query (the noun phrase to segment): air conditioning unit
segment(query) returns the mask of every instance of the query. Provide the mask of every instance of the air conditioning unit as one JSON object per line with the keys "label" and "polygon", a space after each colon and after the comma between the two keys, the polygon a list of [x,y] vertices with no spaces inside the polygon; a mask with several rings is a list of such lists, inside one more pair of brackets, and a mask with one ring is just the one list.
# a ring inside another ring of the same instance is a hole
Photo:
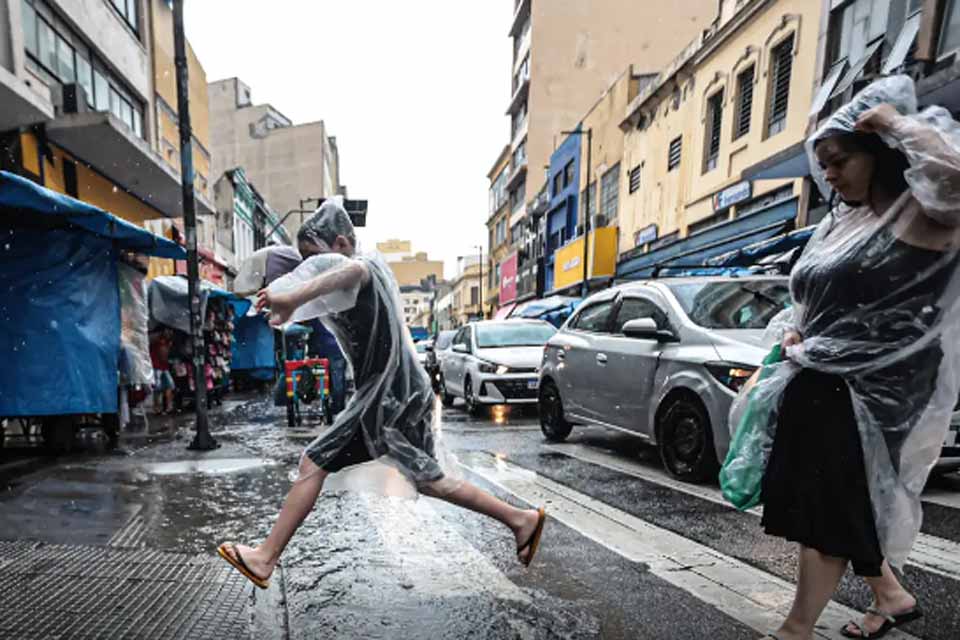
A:
{"label": "air conditioning unit", "polygon": [[87,101],[86,90],[80,85],[76,83],[62,85],[62,109],[64,114],[85,113],[91,111]]}

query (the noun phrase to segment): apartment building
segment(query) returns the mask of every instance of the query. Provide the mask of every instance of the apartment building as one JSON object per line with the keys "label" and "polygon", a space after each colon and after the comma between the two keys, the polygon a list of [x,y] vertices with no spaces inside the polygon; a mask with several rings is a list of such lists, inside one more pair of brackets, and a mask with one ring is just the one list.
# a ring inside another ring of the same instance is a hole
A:
{"label": "apartment building", "polygon": [[208,84],[210,115],[212,123],[210,148],[213,155],[213,175],[218,176],[233,168],[242,167],[249,181],[256,185],[266,200],[285,219],[284,223],[291,236],[295,235],[307,214],[289,212],[305,209],[301,203],[346,194],[339,177],[339,153],[335,136],[330,136],[323,121],[295,124],[271,104],[254,104],[250,87],[237,78],[229,78]]}
{"label": "apartment building", "polygon": [[[89,202],[133,223],[143,225],[149,220],[182,216],[179,159],[167,156],[159,129],[158,99],[167,101],[174,86],[168,79],[167,43],[172,42],[170,7],[159,0],[1,0],[0,5],[0,143],[0,168],[28,177],[49,188]],[[196,203],[199,215],[212,213],[205,159],[207,119],[204,93],[192,92],[191,100],[197,155]],[[190,77],[203,78],[203,70],[195,56],[190,55]]]}
{"label": "apartment building", "polygon": [[714,22],[632,100],[621,123],[624,134],[619,222],[620,257],[615,275],[620,278],[646,277],[663,267],[700,267],[717,256],[781,234],[807,222],[807,211],[820,208],[819,196],[808,180],[779,171],[759,171],[757,167],[786,152],[796,162],[807,163],[801,147],[810,126],[811,103],[815,100],[816,64],[822,12],[821,3],[802,0],[722,0]]}
{"label": "apartment building", "polygon": [[509,285],[503,290],[506,295],[501,296],[502,265],[508,260],[508,255],[513,254],[514,273],[511,277],[515,279],[515,251],[511,250],[509,220],[510,214],[506,186],[509,171],[510,149],[505,146],[487,175],[490,184],[489,188],[488,217],[487,224],[489,240],[487,250],[488,260],[487,269],[488,275],[485,292],[484,303],[487,310],[494,314],[498,313],[497,309],[504,307],[512,302],[516,294],[515,286],[511,289]]}
{"label": "apartment building", "polygon": [[377,251],[382,254],[391,268],[398,283],[401,287],[406,286],[416,287],[421,286],[424,281],[431,280],[436,283],[443,280],[444,265],[442,261],[431,260],[425,252],[414,252],[411,241],[406,240],[390,239],[376,244]]}

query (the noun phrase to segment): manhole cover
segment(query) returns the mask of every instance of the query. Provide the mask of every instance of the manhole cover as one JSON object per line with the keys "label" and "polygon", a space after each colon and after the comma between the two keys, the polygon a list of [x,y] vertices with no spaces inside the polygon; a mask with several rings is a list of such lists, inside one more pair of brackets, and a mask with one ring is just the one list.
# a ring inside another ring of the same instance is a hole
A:
{"label": "manhole cover", "polygon": [[276,464],[270,460],[255,458],[222,458],[220,459],[210,459],[154,463],[143,465],[142,469],[148,473],[158,475],[205,474],[222,474],[242,471]]}
{"label": "manhole cover", "polygon": [[0,637],[21,639],[82,638],[220,639],[250,637],[248,582],[219,559],[157,551],[50,545],[39,545],[34,542],[0,542]]}

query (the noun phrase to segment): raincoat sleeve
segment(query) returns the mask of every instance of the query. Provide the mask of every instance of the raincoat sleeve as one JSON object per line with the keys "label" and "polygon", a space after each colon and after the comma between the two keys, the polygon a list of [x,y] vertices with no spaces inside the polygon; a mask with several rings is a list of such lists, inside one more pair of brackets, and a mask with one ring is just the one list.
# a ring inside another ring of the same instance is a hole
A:
{"label": "raincoat sleeve", "polygon": [[[267,289],[271,293],[286,293],[299,290],[318,277],[333,277],[361,261],[338,254],[323,254],[310,257],[289,273],[272,282]],[[299,307],[294,313],[290,320],[294,322],[301,322],[319,317],[349,310],[355,306],[362,279],[353,279],[352,284],[316,296]]]}
{"label": "raincoat sleeve", "polygon": [[902,115],[896,119],[891,129],[881,135],[886,143],[902,151],[907,156],[910,166],[904,175],[914,197],[930,217],[944,225],[952,227],[960,226],[960,126],[944,108],[934,106],[914,115]]}

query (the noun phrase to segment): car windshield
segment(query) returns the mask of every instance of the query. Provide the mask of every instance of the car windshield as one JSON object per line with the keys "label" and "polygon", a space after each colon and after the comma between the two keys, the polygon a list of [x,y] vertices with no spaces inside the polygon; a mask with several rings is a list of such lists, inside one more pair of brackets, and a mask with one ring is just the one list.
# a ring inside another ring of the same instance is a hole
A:
{"label": "car windshield", "polygon": [[439,334],[436,340],[435,345],[436,350],[441,350],[445,349],[449,347],[456,332],[454,331],[444,331]]}
{"label": "car windshield", "polygon": [[476,339],[478,348],[491,348],[529,346],[543,346],[557,330],[550,325],[543,323],[523,323],[505,322],[496,324],[476,325]]}
{"label": "car windshield", "polygon": [[779,280],[768,280],[676,283],[668,285],[683,309],[693,323],[708,329],[764,329],[775,315],[792,305],[787,279]]}

